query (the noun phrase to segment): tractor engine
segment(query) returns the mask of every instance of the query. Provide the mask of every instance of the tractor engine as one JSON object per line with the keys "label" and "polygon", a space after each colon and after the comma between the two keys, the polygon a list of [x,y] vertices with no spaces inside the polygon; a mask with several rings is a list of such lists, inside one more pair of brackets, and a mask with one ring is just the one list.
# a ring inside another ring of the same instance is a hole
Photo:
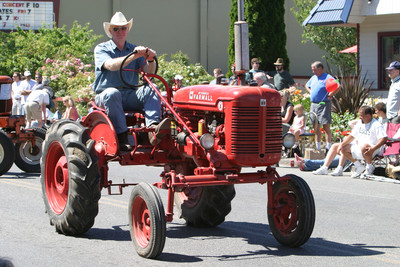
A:
{"label": "tractor engine", "polygon": [[214,150],[225,155],[231,164],[241,167],[269,166],[278,163],[281,157],[282,141],[281,99],[279,93],[273,89],[249,86],[196,85],[182,88],[175,93],[173,106],[190,128],[200,137],[207,132],[214,137]]}

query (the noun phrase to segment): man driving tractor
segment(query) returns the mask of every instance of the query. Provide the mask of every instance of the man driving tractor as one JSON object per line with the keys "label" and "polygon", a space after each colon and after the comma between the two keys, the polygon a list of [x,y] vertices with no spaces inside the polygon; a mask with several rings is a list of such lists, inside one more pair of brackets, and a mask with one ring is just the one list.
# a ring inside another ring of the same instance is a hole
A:
{"label": "man driving tractor", "polygon": [[[132,26],[132,18],[129,22],[121,12],[116,12],[109,22],[104,22],[103,25],[105,31],[110,40],[97,45],[94,51],[95,57],[95,80],[93,87],[96,94],[95,101],[99,107],[104,108],[114,127],[118,137],[120,151],[130,151],[132,148],[128,141],[128,131],[125,114],[124,110],[143,110],[145,113],[145,122],[147,127],[155,128],[155,134],[149,131],[149,137],[150,143],[154,145],[155,139],[159,140],[163,137],[159,131],[170,128],[170,120],[166,119],[161,122],[161,102],[159,97],[150,86],[145,85],[135,89],[128,88],[121,80],[119,74],[119,69],[124,57],[135,51],[137,52],[126,61],[126,67],[132,70],[137,70],[144,65],[143,69],[147,73],[154,73],[156,68],[154,60],[157,52],[147,47],[134,45],[126,41],[126,37]],[[138,72],[133,71],[128,73],[123,73],[125,80],[132,84],[138,84]]]}

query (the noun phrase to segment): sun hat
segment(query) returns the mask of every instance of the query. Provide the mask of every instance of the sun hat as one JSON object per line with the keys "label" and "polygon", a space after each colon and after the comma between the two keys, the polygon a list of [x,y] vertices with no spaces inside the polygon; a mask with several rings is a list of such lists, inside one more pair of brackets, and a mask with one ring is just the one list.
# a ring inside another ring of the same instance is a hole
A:
{"label": "sun hat", "polygon": [[110,31],[111,26],[122,26],[127,25],[128,29],[126,30],[130,31],[132,24],[133,19],[132,19],[128,22],[126,18],[123,14],[122,12],[116,12],[113,17],[112,17],[110,22],[103,22],[103,26],[107,36],[110,38],[112,38]]}
{"label": "sun hat", "polygon": [[396,69],[400,70],[400,62],[396,61],[395,61],[391,63],[390,63],[389,67],[386,68],[386,70],[389,70]]}
{"label": "sun hat", "polygon": [[31,72],[29,71],[25,71],[24,74],[25,77],[30,76],[31,76]]}
{"label": "sun hat", "polygon": [[174,76],[175,80],[183,80],[183,76],[182,76],[178,74],[177,76],[176,74],[175,78]]}
{"label": "sun hat", "polygon": [[275,61],[274,65],[284,65],[284,61],[283,58],[278,58],[276,62]]}

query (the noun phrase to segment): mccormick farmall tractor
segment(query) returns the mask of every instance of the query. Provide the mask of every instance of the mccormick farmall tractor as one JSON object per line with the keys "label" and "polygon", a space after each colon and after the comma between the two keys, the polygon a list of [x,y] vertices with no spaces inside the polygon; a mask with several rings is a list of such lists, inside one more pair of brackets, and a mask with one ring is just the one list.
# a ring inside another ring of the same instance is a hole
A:
{"label": "mccormick farmall tractor", "polygon": [[26,172],[36,173],[40,173],[40,161],[42,144],[45,138],[46,130],[41,128],[24,129],[25,123],[25,116],[15,116],[11,115],[12,106],[11,91],[11,87],[12,81],[10,77],[6,76],[0,76],[0,87],[1,85],[0,101],[0,175],[2,175],[8,171],[14,162],[22,170]]}
{"label": "mccormick farmall tractor", "polygon": [[[306,182],[298,176],[292,175],[280,176],[272,166],[280,161],[282,142],[280,95],[276,90],[249,86],[198,85],[183,88],[173,93],[164,79],[157,75],[140,72],[144,83],[149,83],[163,101],[164,118],[168,117],[172,120],[171,128],[165,131],[166,136],[154,145],[149,144],[148,135],[155,129],[145,127],[142,111],[128,112],[127,119],[130,131],[135,141],[132,151],[119,151],[118,139],[112,123],[103,110],[98,109],[90,113],[79,122],[64,120],[54,123],[48,130],[43,146],[43,154],[41,160],[41,178],[43,197],[48,215],[57,232],[67,235],[80,235],[91,228],[97,215],[101,189],[118,186],[121,192],[124,186],[135,185],[130,196],[128,214],[131,238],[138,255],[148,258],[155,258],[162,253],[166,237],[166,222],[172,222],[175,202],[177,213],[190,225],[196,227],[215,227],[223,222],[231,210],[231,202],[235,195],[234,184],[258,183],[267,185],[268,199],[267,214],[272,233],[281,244],[292,247],[299,247],[308,240],[313,230],[315,218],[315,209],[313,196]],[[118,161],[122,166],[135,165],[164,166],[160,181],[150,184],[140,182],[137,186],[133,183],[113,184],[107,176],[109,161]],[[155,78],[162,82],[167,90],[167,98],[162,97],[159,91],[150,81]],[[168,199],[165,212],[160,196],[156,188],[168,190]],[[249,173],[242,173],[241,168],[265,166],[265,169]],[[132,70],[123,69],[121,64],[121,72]]]}

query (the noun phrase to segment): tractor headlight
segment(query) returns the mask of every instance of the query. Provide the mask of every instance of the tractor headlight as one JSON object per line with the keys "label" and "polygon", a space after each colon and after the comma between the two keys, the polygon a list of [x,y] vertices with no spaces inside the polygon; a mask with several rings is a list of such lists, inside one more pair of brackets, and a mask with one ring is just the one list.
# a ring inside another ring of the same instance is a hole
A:
{"label": "tractor headlight", "polygon": [[209,133],[204,133],[200,138],[200,142],[201,146],[207,150],[212,148],[214,146],[215,140],[213,136]]}
{"label": "tractor headlight", "polygon": [[295,143],[295,137],[294,135],[290,133],[286,133],[283,137],[283,146],[286,148],[292,148]]}

